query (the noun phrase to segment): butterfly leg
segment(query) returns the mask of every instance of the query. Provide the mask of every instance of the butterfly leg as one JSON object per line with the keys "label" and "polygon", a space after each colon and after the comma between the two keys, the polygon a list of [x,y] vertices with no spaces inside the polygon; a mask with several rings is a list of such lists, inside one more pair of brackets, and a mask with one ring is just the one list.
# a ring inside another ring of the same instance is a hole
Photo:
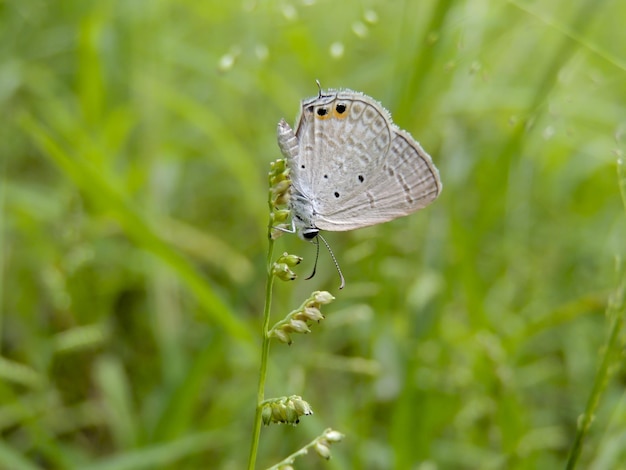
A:
{"label": "butterfly leg", "polygon": [[282,232],[292,234],[296,233],[296,230],[295,225],[293,220],[291,220],[291,222],[290,227],[283,224],[284,225],[272,226],[271,228]]}

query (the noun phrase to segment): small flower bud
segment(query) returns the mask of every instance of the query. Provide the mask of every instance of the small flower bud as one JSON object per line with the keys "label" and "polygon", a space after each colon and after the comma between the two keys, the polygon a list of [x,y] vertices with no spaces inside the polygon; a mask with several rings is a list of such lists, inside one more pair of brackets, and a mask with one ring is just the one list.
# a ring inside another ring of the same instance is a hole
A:
{"label": "small flower bud", "polygon": [[272,225],[282,223],[287,220],[291,212],[289,209],[281,209],[279,210],[274,210],[270,215],[272,223]]}
{"label": "small flower bud", "polygon": [[271,334],[270,336],[275,338],[284,343],[290,345],[292,344],[292,341],[290,335],[282,329],[278,328],[280,329],[274,329]]}
{"label": "small flower bud", "polygon": [[274,186],[281,182],[282,181],[284,181],[288,179],[289,173],[288,171],[284,171],[279,173],[271,175],[269,180],[270,186]]}
{"label": "small flower bud", "polygon": [[275,196],[275,197],[272,201],[272,205],[275,206],[280,206],[288,204],[290,197],[290,196],[289,192],[284,192]]}
{"label": "small flower bud", "polygon": [[315,291],[312,296],[313,301],[321,305],[327,304],[335,300],[334,296],[332,296],[329,292],[325,291]]}
{"label": "small flower bud", "polygon": [[324,443],[320,441],[319,441],[315,444],[314,448],[317,453],[323,458],[327,460],[331,458],[330,448]]}
{"label": "small flower bud", "polygon": [[289,327],[290,330],[297,333],[308,333],[311,331],[307,324],[304,321],[296,319],[292,319],[287,326],[286,324],[285,327]]}
{"label": "small flower bud", "polygon": [[293,405],[291,401],[288,401],[284,406],[286,419],[285,421],[286,423],[294,425],[299,423],[299,415]]}
{"label": "small flower bud", "polygon": [[304,307],[303,311],[298,314],[298,317],[303,317],[308,320],[318,322],[324,319],[324,317],[319,309],[314,307]]}
{"label": "small flower bud", "polygon": [[290,187],[290,181],[285,179],[285,180],[280,181],[271,187],[271,190],[274,195],[279,195],[288,191]]}
{"label": "small flower bud", "polygon": [[290,281],[296,279],[296,274],[292,271],[287,264],[283,263],[274,263],[273,268],[273,275],[284,281]]}
{"label": "small flower bud", "polygon": [[267,405],[263,405],[262,414],[262,421],[264,425],[269,425],[271,422],[272,414],[272,410],[271,406]]}
{"label": "small flower bud", "polygon": [[271,403],[272,415],[272,421],[278,423],[287,423],[287,416],[285,406],[281,403]]}
{"label": "small flower bud", "polygon": [[277,174],[282,173],[287,170],[286,160],[282,159],[278,159],[270,163],[270,175],[273,175]]}
{"label": "small flower bud", "polygon": [[304,259],[296,255],[290,254],[289,254],[285,252],[283,255],[278,258],[277,262],[279,263],[283,263],[290,267],[293,267],[297,265]]}
{"label": "small flower bud", "polygon": [[344,439],[344,435],[343,434],[335,430],[329,429],[327,429],[324,434],[324,438],[330,443],[334,443],[339,442]]}
{"label": "small flower bud", "polygon": [[300,416],[304,415],[308,416],[313,414],[313,411],[309,404],[300,397],[298,396],[292,396],[292,402],[294,407]]}

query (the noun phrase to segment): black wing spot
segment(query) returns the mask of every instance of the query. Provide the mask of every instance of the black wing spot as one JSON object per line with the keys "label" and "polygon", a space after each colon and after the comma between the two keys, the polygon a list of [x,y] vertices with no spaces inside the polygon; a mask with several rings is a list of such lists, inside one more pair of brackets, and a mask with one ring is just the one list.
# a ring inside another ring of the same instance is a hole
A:
{"label": "black wing spot", "polygon": [[309,112],[313,112],[314,108],[314,107],[315,106],[311,105],[307,107],[307,111]]}
{"label": "black wing spot", "polygon": [[301,169],[305,169],[305,165],[303,163],[301,166]]}
{"label": "black wing spot", "polygon": [[346,105],[344,104],[337,104],[336,109],[337,113],[339,114],[343,114],[346,110]]}
{"label": "black wing spot", "polygon": [[359,175],[358,178],[361,183],[365,182],[364,181],[364,179],[363,175]]}
{"label": "black wing spot", "polygon": [[325,116],[328,112],[329,111],[325,108],[318,108],[317,111],[318,116]]}
{"label": "black wing spot", "polygon": [[337,198],[339,198],[340,194],[338,192],[334,192],[334,196]]}
{"label": "black wing spot", "polygon": [[326,179],[328,179],[328,175],[326,174],[322,176]]}

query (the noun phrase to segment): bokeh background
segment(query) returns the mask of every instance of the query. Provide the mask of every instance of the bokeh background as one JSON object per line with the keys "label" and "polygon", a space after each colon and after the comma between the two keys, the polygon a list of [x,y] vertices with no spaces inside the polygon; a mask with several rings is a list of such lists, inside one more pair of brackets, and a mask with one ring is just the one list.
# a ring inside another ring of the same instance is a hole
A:
{"label": "bokeh background", "polygon": [[[351,87],[381,100],[399,126],[410,131],[433,157],[445,188],[434,205],[412,216],[355,232],[326,234],[348,281],[343,292],[330,257],[322,250],[315,278],[308,280],[316,248],[290,235],[277,240],[277,250],[304,256],[297,281],[276,285],[273,312],[277,321],[316,289],[330,290],[338,299],[325,308],[327,319],[291,346],[276,343],[272,346],[267,396],[302,394],[316,412],[298,425],[263,428],[258,468],[267,468],[331,426],[347,435],[327,463],[310,454],[296,468],[365,469],[561,468],[564,464],[606,344],[611,320],[605,308],[623,286],[626,222],[618,165],[626,140],[626,4],[617,0],[318,1],[69,1],[11,0],[0,3],[0,101],[2,112],[0,163],[0,469],[245,468],[252,428],[264,293],[269,162],[279,157],[274,128],[282,116],[293,124],[301,99],[317,94],[316,78],[326,88]],[[626,468],[626,377],[617,360],[580,459],[581,468]]]}

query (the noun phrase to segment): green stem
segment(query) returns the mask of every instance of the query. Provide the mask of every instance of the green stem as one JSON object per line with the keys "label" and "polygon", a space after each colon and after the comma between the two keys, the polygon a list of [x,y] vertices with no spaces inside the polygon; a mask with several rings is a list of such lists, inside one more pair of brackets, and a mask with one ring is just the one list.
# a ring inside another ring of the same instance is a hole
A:
{"label": "green stem", "polygon": [[579,420],[575,438],[570,451],[565,468],[571,470],[575,468],[582,449],[584,440],[588,433],[601,397],[609,382],[610,377],[615,371],[611,371],[611,366],[615,358],[621,329],[624,322],[622,312],[613,312],[613,323],[611,326],[611,333],[602,359],[602,363],[596,377],[585,411]]}
{"label": "green stem", "polygon": [[575,468],[577,462],[581,452],[584,440],[590,428],[601,397],[608,384],[610,378],[615,372],[615,368],[611,367],[619,350],[619,338],[623,323],[623,303],[618,310],[609,304],[609,314],[612,318],[611,332],[606,347],[600,368],[594,381],[593,388],[583,415],[579,419],[576,435],[570,451],[566,465],[566,470],[571,470]]}
{"label": "green stem", "polygon": [[261,361],[259,373],[259,379],[257,393],[257,399],[252,438],[248,464],[248,470],[254,470],[256,462],[256,458],[259,444],[260,432],[262,424],[262,404],[264,400],[264,394],[269,352],[270,340],[268,333],[270,318],[270,313],[274,276],[272,272],[274,241],[270,236],[269,241],[267,263],[267,276],[262,333],[263,337]]}
{"label": "green stem", "polygon": [[309,449],[316,445],[320,438],[324,436],[331,428],[325,430],[322,434],[314,439],[306,445],[297,451],[293,453],[281,461],[265,470],[278,470],[281,466],[285,465],[289,465],[293,464],[296,458],[307,454]]}
{"label": "green stem", "polygon": [[[612,322],[609,336],[600,368],[595,378],[593,388],[584,413],[579,420],[576,435],[570,451],[566,465],[567,470],[574,469],[582,450],[583,442],[591,425],[602,394],[606,388],[610,378],[616,371],[617,367],[611,367],[619,354],[621,348],[619,344],[620,335],[624,321],[624,292],[626,288],[626,278],[621,263],[617,265],[620,282],[614,296],[609,302],[607,309],[607,316]],[[619,159],[617,163],[618,182],[624,210],[626,211],[626,172],[623,161]]]}

